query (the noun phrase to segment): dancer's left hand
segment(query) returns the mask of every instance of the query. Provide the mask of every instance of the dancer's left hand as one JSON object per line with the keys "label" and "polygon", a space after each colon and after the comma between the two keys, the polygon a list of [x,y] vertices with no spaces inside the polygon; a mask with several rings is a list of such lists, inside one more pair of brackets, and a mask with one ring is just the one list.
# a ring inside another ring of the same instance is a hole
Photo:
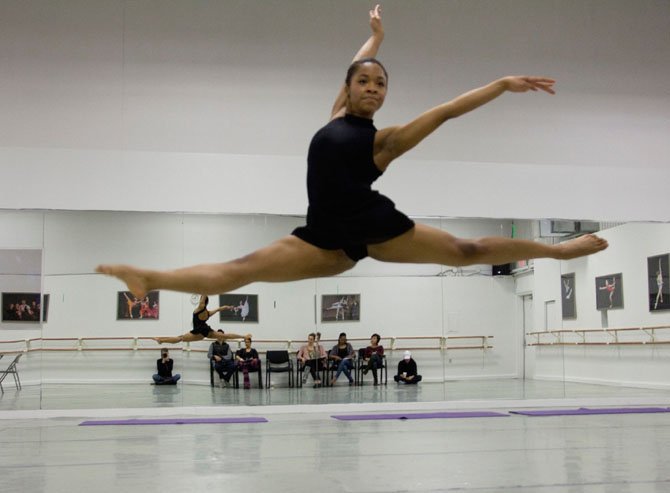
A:
{"label": "dancer's left hand", "polygon": [[526,92],[530,90],[533,91],[541,90],[550,94],[555,94],[553,87],[556,81],[553,79],[544,77],[526,76],[509,76],[502,79],[504,80],[506,89],[511,92]]}

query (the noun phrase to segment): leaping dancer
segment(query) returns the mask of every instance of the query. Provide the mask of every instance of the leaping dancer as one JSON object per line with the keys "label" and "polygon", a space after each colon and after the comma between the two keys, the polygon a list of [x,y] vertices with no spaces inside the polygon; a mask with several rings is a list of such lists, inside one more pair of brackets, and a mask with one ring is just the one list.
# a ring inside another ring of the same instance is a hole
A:
{"label": "leaping dancer", "polygon": [[[149,290],[160,289],[203,294],[229,292],[253,282],[284,282],[335,275],[353,268],[358,261],[368,256],[383,262],[425,263],[459,266],[478,264],[501,264],[533,258],[570,259],[592,254],[607,248],[607,241],[594,235],[585,235],[567,242],[551,245],[533,241],[495,237],[472,239],[457,238],[445,231],[422,224],[417,224],[397,209],[392,201],[371,188],[371,184],[386,171],[392,162],[416,146],[445,122],[470,112],[506,93],[544,92],[553,95],[555,80],[545,77],[523,76],[507,76],[475,89],[426,111],[408,123],[377,130],[371,120],[383,104],[387,95],[388,73],[375,57],[384,37],[380,9],[378,5],[370,14],[371,35],[356,54],[333,106],[329,123],[316,133],[309,148],[307,181],[309,202],[306,225],[267,246],[235,260],[161,271],[126,265],[99,265],[96,272],[120,278],[135,296],[142,298]],[[421,86],[415,90],[425,92],[428,88]]]}
{"label": "leaping dancer", "polygon": [[[215,339],[221,342],[230,339],[244,339],[246,336],[235,334],[215,331],[207,324],[207,320],[216,313],[225,310],[232,309],[233,307],[226,305],[217,308],[213,310],[208,310],[207,307],[209,300],[208,296],[201,295],[199,303],[193,313],[192,323],[193,329],[189,332],[179,336],[171,337],[158,337],[152,338],[160,344],[166,343],[175,344],[182,342],[192,342],[202,340],[206,338],[211,339]],[[247,334],[246,337],[251,337],[251,334]]]}

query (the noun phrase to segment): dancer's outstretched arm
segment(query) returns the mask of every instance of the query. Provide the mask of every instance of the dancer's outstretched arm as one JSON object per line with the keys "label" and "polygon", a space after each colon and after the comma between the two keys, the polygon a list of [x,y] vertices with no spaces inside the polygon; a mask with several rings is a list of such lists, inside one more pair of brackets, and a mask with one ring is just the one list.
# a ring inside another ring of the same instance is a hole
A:
{"label": "dancer's outstretched arm", "polygon": [[224,305],[212,310],[208,310],[209,317],[210,317],[219,312],[227,310],[234,310],[236,307],[229,305]]}
{"label": "dancer's outstretched arm", "polygon": [[541,90],[554,95],[553,85],[555,81],[551,78],[523,76],[510,76],[495,81],[485,86],[470,91],[448,102],[437,106],[427,111],[414,120],[405,125],[390,127],[379,131],[375,139],[375,154],[374,159],[377,166],[383,170],[395,159],[414,147],[449,119],[455,118],[471,111],[493,100],[505,92],[521,92]]}
{"label": "dancer's outstretched arm", "polygon": [[[384,32],[381,20],[381,9],[380,5],[376,5],[374,9],[369,11],[370,21],[370,25],[372,32],[370,37],[361,47],[353,58],[352,63],[363,58],[371,57],[375,57],[382,42],[384,37]],[[345,84],[342,84],[341,88],[333,105],[331,113],[331,120],[343,116],[345,111],[347,97]]]}

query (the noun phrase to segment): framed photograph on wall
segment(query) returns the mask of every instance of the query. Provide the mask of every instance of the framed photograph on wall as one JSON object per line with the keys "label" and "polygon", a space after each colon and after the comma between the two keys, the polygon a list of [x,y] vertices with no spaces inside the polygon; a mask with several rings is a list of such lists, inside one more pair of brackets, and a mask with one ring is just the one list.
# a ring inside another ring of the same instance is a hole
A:
{"label": "framed photograph on wall", "polygon": [[159,320],[159,291],[150,291],[144,298],[138,299],[128,291],[119,291],[117,294],[117,320]]}
{"label": "framed photograph on wall", "polygon": [[321,322],[352,321],[360,321],[360,294],[335,294],[333,295],[322,295],[321,304]]}
{"label": "framed photograph on wall", "polygon": [[562,311],[562,320],[576,319],[576,303],[575,280],[575,273],[561,274],[561,289]]}
{"label": "framed photograph on wall", "polygon": [[603,310],[623,308],[623,290],[622,273],[598,277],[595,279],[596,287],[596,308],[599,310]]}
{"label": "framed photograph on wall", "polygon": [[18,322],[39,323],[41,319],[41,293],[2,293],[2,322]]}
{"label": "framed photograph on wall", "polygon": [[658,256],[648,257],[647,261],[648,273],[649,311],[667,310],[670,309],[670,278],[669,274],[670,264],[670,253]]}
{"label": "framed photograph on wall", "polygon": [[259,323],[258,295],[254,294],[219,294],[219,306],[226,308],[218,313],[220,322],[243,323]]}

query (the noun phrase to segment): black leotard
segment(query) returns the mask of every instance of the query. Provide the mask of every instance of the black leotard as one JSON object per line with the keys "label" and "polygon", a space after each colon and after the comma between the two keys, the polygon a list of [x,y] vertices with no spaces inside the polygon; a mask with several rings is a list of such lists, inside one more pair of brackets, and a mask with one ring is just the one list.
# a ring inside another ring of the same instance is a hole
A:
{"label": "black leotard", "polygon": [[414,222],[398,210],[390,199],[371,189],[371,184],[383,173],[375,166],[373,156],[374,139],[377,131],[371,120],[347,114],[330,122],[316,133],[311,142],[308,155],[308,166],[307,183],[309,203],[306,226],[295,229],[292,234],[307,242],[323,249],[343,249],[350,258],[356,261],[366,257],[368,244],[380,243],[405,233],[414,226]]}
{"label": "black leotard", "polygon": [[206,321],[199,318],[200,314],[207,311],[206,307],[201,310],[193,313],[193,318],[192,322],[193,328],[190,332],[194,334],[199,334],[207,337],[212,330],[210,326],[206,322]]}

